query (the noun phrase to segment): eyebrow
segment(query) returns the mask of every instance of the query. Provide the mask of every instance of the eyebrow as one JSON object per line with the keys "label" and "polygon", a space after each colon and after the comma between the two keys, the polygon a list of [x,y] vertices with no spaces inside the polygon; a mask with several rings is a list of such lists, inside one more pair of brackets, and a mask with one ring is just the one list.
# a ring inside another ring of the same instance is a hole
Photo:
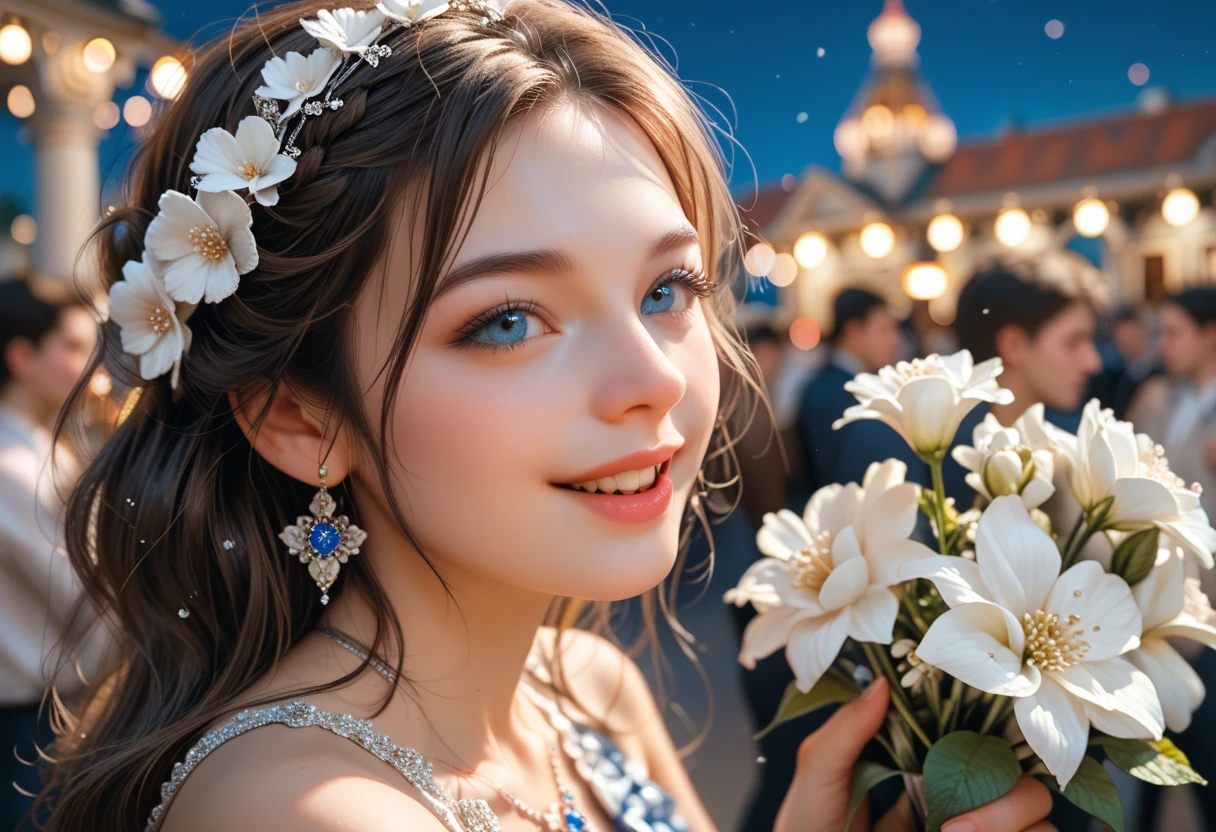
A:
{"label": "eyebrow", "polygon": [[[453,268],[439,282],[434,291],[434,300],[464,284],[490,276],[533,274],[568,274],[576,271],[576,263],[567,253],[557,250],[538,250],[525,252],[488,255]],[[653,242],[647,253],[647,259],[653,260],[671,252],[692,245],[699,245],[699,237],[692,225],[682,224],[668,231]]]}

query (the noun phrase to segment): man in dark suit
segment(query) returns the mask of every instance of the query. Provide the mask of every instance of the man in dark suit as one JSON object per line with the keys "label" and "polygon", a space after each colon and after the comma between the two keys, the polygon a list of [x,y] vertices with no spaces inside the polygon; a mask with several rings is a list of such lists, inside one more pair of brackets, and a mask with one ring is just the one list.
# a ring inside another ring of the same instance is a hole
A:
{"label": "man in dark suit", "polygon": [[901,344],[899,324],[880,297],[864,289],[850,287],[838,294],[834,302],[834,328],[830,339],[831,353],[825,367],[806,385],[798,419],[798,430],[808,496],[819,488],[834,483],[861,482],[870,463],[890,458],[899,458],[909,465],[910,473],[921,464],[904,440],[888,425],[875,421],[856,422],[834,431],[832,426],[857,399],[843,387],[860,372],[874,373],[897,360]]}

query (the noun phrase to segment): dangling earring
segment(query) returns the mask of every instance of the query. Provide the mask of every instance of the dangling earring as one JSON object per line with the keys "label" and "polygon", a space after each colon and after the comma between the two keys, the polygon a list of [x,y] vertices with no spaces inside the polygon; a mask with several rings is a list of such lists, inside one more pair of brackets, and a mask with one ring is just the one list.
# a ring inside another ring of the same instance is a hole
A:
{"label": "dangling earring", "polygon": [[322,593],[320,601],[325,606],[329,601],[328,589],[336,582],[341,566],[352,555],[358,554],[367,534],[344,515],[335,518],[336,502],[328,492],[326,482],[328,471],[325,465],[320,465],[318,472],[320,487],[309,506],[311,516],[299,516],[295,525],[286,526],[279,537],[289,548],[289,555],[298,556],[301,563],[308,563],[308,571]]}

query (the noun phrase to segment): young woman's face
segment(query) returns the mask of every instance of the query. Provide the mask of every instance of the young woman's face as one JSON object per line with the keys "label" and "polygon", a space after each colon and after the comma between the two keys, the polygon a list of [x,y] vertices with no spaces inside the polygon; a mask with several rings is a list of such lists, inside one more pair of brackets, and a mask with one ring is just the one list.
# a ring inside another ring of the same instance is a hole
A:
{"label": "young woman's face", "polygon": [[[628,598],[660,582],[675,561],[681,517],[710,438],[719,399],[718,364],[707,321],[708,308],[687,282],[703,269],[703,254],[657,152],[637,124],[608,109],[563,107],[528,116],[507,128],[490,172],[487,192],[431,307],[399,388],[392,424],[398,500],[426,554],[456,582],[461,571],[541,592],[597,600]],[[371,414],[379,414],[385,383],[373,379],[387,354],[410,288],[410,228],[403,228],[389,259],[385,292],[368,291],[358,307],[359,357]],[[595,493],[570,486],[596,480]],[[369,471],[358,482],[376,491]]]}

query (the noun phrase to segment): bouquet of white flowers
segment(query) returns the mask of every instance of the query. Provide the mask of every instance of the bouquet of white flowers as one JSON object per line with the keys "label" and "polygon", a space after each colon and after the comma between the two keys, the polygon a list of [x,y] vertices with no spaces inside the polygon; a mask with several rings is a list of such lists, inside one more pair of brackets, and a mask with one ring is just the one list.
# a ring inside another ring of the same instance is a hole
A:
{"label": "bouquet of white flowers", "polygon": [[[1197,494],[1172,473],[1160,447],[1093,401],[1086,406],[1077,436],[1045,423],[1041,406],[1031,408],[1009,429],[990,415],[974,430],[973,444],[952,451],[976,494],[975,505],[961,512],[944,493],[942,467],[963,418],[981,402],[1009,404],[1013,395],[998,386],[999,358],[976,365],[965,351],[886,367],[877,375],[861,374],[846,387],[860,400],[836,425],[873,418],[891,425],[931,468],[933,490],[905,482],[906,466],[896,460],[873,464],[861,483],[832,484],[814,493],[801,517],[788,509],[766,515],[756,541],[765,557],[751,566],[725,600],[740,606],[750,602],[758,612],[745,631],[739,661],[748,668],[782,647],[795,676],[772,722],[762,733],[821,706],[851,700],[869,679],[882,674],[891,682],[891,713],[878,739],[895,767],[864,762],[855,773],[853,809],[875,783],[900,775],[927,829],[1006,794],[1021,774],[1036,775],[1080,808],[1123,832],[1123,820],[1117,792],[1100,759],[1153,784],[1205,783],[1163,731],[1183,731],[1204,696],[1203,684],[1171,641],[1185,638],[1216,648],[1216,618],[1187,561],[1211,569],[1216,538]],[[926,515],[936,549],[912,539],[920,513]]]}

